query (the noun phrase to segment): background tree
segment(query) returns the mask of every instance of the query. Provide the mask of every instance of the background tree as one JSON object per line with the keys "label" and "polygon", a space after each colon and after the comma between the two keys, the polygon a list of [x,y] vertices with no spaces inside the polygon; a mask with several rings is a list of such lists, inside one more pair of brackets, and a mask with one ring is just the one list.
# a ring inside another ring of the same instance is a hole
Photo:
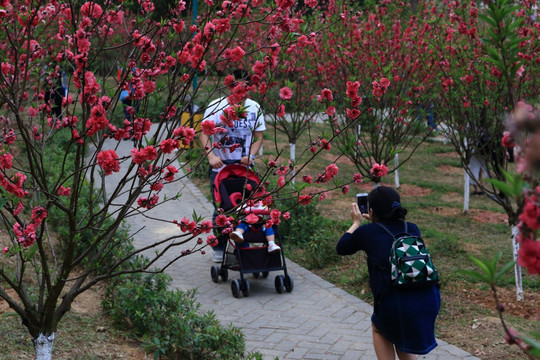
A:
{"label": "background tree", "polygon": [[[508,0],[488,4],[484,12],[476,7],[475,3],[448,3],[442,14],[445,20],[434,32],[439,32],[439,43],[434,46],[439,55],[440,89],[438,102],[444,124],[442,128],[458,154],[465,172],[479,185],[480,189],[504,209],[508,216],[509,224],[512,228],[512,239],[515,258],[519,247],[516,242],[518,214],[523,210],[523,197],[514,198],[510,196],[510,188],[521,188],[523,183],[507,174],[507,151],[500,143],[504,130],[504,124],[510,112],[516,105],[518,99],[535,99],[538,95],[538,66],[533,59],[537,58],[538,50],[537,34],[538,26],[528,21],[528,4],[514,6]],[[471,159],[474,155],[484,163],[490,180],[483,182],[471,171]],[[523,298],[520,267],[516,266],[515,271],[518,300]],[[502,190],[496,186],[497,182],[510,184]]]}
{"label": "background tree", "polygon": [[[401,2],[395,4],[387,3],[377,6],[372,12],[356,13],[344,6],[336,11],[333,16],[347,17],[334,30],[317,39],[323,61],[317,65],[317,76],[321,84],[341,90],[347,97],[334,97],[333,101],[328,101],[330,122],[333,131],[342,133],[336,143],[342,153],[351,160],[362,174],[377,183],[389,172],[396,170],[409,159],[422,141],[433,131],[424,120],[426,109],[432,106],[431,94],[434,62],[430,49],[430,23],[438,20],[424,7],[417,16],[408,12],[407,5]],[[392,169],[388,169],[391,161],[406,149],[409,155]],[[332,107],[339,104],[347,106],[346,116],[335,115]]]}

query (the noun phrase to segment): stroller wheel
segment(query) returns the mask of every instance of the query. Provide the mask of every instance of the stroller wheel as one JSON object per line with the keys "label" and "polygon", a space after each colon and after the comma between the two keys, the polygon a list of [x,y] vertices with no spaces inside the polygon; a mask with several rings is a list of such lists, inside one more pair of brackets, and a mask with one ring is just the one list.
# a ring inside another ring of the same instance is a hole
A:
{"label": "stroller wheel", "polygon": [[250,284],[248,280],[244,278],[241,284],[242,285],[241,288],[242,292],[245,297],[248,297],[250,293]]}
{"label": "stroller wheel", "polygon": [[231,288],[232,294],[235,298],[239,298],[240,296],[240,280],[238,279],[236,279],[231,282]]}
{"label": "stroller wheel", "polygon": [[214,283],[218,283],[219,279],[220,266],[212,266],[211,269],[211,278]]}
{"label": "stroller wheel", "polygon": [[267,271],[263,272],[262,271],[262,276],[263,278],[267,278],[269,276],[269,272]]}
{"label": "stroller wheel", "polygon": [[258,272],[254,272],[253,275],[253,276],[255,279],[259,279],[259,278],[261,275],[262,274]]}
{"label": "stroller wheel", "polygon": [[283,293],[284,289],[284,276],[282,275],[277,275],[275,278],[275,286],[276,292],[280,294]]}
{"label": "stroller wheel", "polygon": [[293,291],[294,287],[294,282],[292,278],[288,275],[288,274],[284,276],[284,286],[286,291],[290,293],[291,292]]}
{"label": "stroller wheel", "polygon": [[228,280],[228,272],[227,268],[222,267],[219,272],[219,276],[220,275],[222,280],[225,282]]}

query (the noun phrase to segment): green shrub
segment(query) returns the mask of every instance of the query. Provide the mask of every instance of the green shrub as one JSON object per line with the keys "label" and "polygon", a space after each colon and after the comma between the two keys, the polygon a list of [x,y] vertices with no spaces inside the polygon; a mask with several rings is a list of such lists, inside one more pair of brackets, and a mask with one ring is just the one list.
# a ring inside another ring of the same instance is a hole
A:
{"label": "green shrub", "polygon": [[213,312],[199,313],[200,304],[195,301],[195,290],[184,292],[178,290],[172,291],[166,289],[171,281],[169,276],[162,274],[135,274],[124,277],[123,283],[107,289],[103,305],[107,312],[117,324],[143,338],[144,347],[154,352],[154,358],[193,359],[201,360],[222,359],[238,359],[245,349],[244,339],[240,329],[231,326],[225,327],[220,325]]}
{"label": "green shrub", "polygon": [[279,226],[279,230],[282,237],[287,240],[290,244],[307,244],[321,227],[321,222],[323,218],[320,215],[320,211],[316,208],[316,204],[313,202],[307,205],[297,205],[297,198],[292,199],[282,200],[277,202],[276,207],[283,211],[289,211],[290,215],[291,215],[289,220],[281,222]]}
{"label": "green shrub", "polygon": [[335,231],[326,227],[322,227],[321,231],[317,231],[309,241],[304,248],[304,257],[309,269],[318,269],[326,267],[331,264],[337,262],[340,258],[336,251],[336,246]]}

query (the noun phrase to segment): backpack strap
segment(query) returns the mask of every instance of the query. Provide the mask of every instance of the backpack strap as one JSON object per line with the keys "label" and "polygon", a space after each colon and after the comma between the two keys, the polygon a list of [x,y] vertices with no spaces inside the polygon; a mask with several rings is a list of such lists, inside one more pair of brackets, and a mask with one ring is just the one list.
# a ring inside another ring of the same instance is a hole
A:
{"label": "backpack strap", "polygon": [[[378,225],[382,228],[393,238],[395,238],[395,236],[387,227],[382,224],[378,222],[374,223]],[[405,228],[404,233],[407,234],[408,234],[408,224],[405,220],[404,222],[404,226]]]}

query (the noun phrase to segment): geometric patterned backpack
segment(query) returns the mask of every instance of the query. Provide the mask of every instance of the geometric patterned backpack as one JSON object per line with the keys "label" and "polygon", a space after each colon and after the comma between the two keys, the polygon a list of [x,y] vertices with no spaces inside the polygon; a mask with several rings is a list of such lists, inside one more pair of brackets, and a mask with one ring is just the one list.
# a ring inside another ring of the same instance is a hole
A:
{"label": "geometric patterned backpack", "polygon": [[427,248],[423,240],[417,236],[410,235],[407,230],[407,222],[405,222],[405,232],[394,235],[384,226],[377,222],[383,229],[391,235],[394,239],[389,259],[389,263],[391,270],[392,283],[394,287],[405,288],[418,288],[425,287],[437,284],[439,280],[439,275],[433,263]]}

